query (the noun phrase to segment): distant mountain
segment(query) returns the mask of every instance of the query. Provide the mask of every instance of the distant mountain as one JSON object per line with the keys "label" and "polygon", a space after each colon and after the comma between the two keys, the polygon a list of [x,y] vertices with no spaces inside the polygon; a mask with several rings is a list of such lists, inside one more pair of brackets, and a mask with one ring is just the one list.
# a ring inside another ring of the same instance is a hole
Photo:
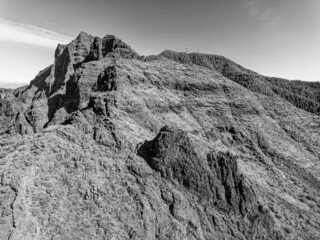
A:
{"label": "distant mountain", "polygon": [[250,90],[254,92],[270,96],[278,96],[288,101],[297,107],[312,113],[320,114],[320,82],[289,81],[289,80],[278,78],[262,76],[257,73],[247,69],[232,61],[222,56],[197,53],[182,53],[166,50],[159,55],[177,62],[186,64],[190,64],[190,63],[205,67],[212,70],[215,70],[224,76]]}
{"label": "distant mountain", "polygon": [[14,82],[4,81],[0,81],[0,89],[15,89],[25,85],[27,85],[30,83],[20,82]]}
{"label": "distant mountain", "polygon": [[213,239],[320,239],[320,120],[318,108],[319,101],[318,94],[319,84],[265,77],[247,69],[221,56],[193,53],[189,54],[165,51],[156,56],[141,56],[123,41],[112,35],[99,38],[83,32],[68,45],[57,45],[54,63],[43,70],[25,87],[12,90],[0,89],[0,239],[18,240],[23,239],[192,239],[206,240]]}

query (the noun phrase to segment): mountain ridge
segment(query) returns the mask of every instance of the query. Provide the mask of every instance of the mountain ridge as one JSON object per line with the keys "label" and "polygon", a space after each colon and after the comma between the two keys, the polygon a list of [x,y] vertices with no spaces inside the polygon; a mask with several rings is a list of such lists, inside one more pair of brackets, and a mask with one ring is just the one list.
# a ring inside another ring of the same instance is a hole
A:
{"label": "mountain ridge", "polygon": [[[264,76],[257,73],[242,66],[227,58],[220,55],[197,53],[193,53],[177,52],[169,50],[165,50],[158,55],[142,56],[138,54],[129,46],[113,35],[107,35],[102,38],[95,37],[82,31],[74,41],[81,38],[83,42],[91,39],[91,45],[90,53],[83,62],[94,60],[97,60],[104,57],[107,53],[116,52],[120,53],[121,57],[135,58],[144,61],[149,61],[158,59],[162,57],[181,63],[188,64],[192,63],[218,72],[230,79],[252,91],[255,92],[271,96],[277,95],[289,102],[300,108],[318,115],[320,114],[320,97],[319,84],[316,82],[311,82],[296,80],[289,80],[281,78]],[[63,45],[58,44],[55,55],[56,59],[58,53],[69,44]],[[110,46],[106,48],[101,47],[106,44]],[[75,61],[83,61],[75,59]]]}
{"label": "mountain ridge", "polygon": [[217,71],[226,77],[254,92],[260,93],[269,96],[273,96],[277,95],[289,102],[300,108],[318,115],[320,114],[319,101],[320,97],[319,90],[319,85],[317,82],[291,81],[284,79],[273,77],[267,77],[245,68],[238,64],[220,55],[215,55],[196,53],[180,53],[167,50],[159,54],[160,55],[172,60],[182,63],[191,63]]}

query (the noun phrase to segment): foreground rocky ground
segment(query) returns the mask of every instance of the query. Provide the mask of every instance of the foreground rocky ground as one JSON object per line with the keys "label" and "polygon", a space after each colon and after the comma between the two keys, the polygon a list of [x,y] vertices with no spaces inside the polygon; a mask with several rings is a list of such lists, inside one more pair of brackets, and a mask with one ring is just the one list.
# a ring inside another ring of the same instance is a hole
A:
{"label": "foreground rocky ground", "polygon": [[67,46],[59,45],[56,51],[54,64],[41,72],[28,86],[13,90],[0,89],[0,169],[1,173],[0,192],[0,239],[18,240],[23,239],[250,239],[320,239],[320,166],[319,162],[320,142],[320,117],[298,108],[277,95],[270,96],[251,91],[228,78],[215,69],[170,60],[163,55],[146,57],[140,56],[119,39],[109,35],[102,39],[82,33]]}

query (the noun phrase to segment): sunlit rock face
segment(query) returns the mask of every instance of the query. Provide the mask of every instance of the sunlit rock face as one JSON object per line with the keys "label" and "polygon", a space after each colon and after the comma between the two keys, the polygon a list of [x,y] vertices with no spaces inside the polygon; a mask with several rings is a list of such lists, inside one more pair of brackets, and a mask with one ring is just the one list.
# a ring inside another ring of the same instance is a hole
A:
{"label": "sunlit rock face", "polygon": [[57,45],[54,64],[39,73],[29,85],[15,90],[0,89],[0,168],[1,172],[0,191],[0,239],[162,239],[320,239],[320,181],[319,164],[320,144],[319,116],[305,107],[284,97],[282,87],[277,93],[275,80],[264,78],[221,56],[178,53],[167,51],[157,56],[140,56],[125,43],[111,34],[100,39],[83,32],[68,45]]}

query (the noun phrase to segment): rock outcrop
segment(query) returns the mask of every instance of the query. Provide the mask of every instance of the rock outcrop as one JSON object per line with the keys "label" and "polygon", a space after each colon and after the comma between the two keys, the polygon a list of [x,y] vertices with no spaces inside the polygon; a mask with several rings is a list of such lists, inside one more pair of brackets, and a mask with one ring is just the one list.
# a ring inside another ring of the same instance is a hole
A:
{"label": "rock outcrop", "polygon": [[[77,38],[67,45],[57,45],[54,64],[39,73],[29,86],[14,90],[0,89],[0,239],[16,240],[29,239],[199,239],[319,239],[320,209],[320,163],[320,116],[295,106],[285,98],[280,96],[262,79],[253,77],[258,75],[222,57],[201,58],[196,54],[176,54],[168,51],[157,56],[140,56],[121,40],[111,35],[100,38],[82,32]],[[259,91],[249,87],[244,85],[253,80],[259,84]],[[250,74],[250,79],[237,77],[244,74]]]}
{"label": "rock outcrop", "polygon": [[[223,232],[225,239],[228,235],[242,239],[264,239],[267,235],[269,239],[282,239],[274,229],[275,224],[271,217],[267,212],[263,210],[263,206],[259,205],[254,192],[247,184],[243,176],[239,173],[235,157],[229,152],[211,152],[204,158],[200,156],[195,148],[195,144],[191,143],[186,133],[181,130],[174,130],[164,126],[154,140],[145,142],[138,150],[138,154],[142,156],[153,169],[161,174],[161,177],[167,180],[178,188],[182,188],[186,191],[195,195],[198,200],[206,209],[210,208],[225,215],[230,220],[238,217],[235,225],[223,219],[215,219],[213,212],[204,212],[200,219],[209,219],[213,217],[213,223],[211,227],[217,232]],[[234,232],[226,232],[224,229],[218,228],[222,225],[228,225]],[[169,208],[174,208],[174,199],[168,201]],[[190,202],[195,201],[191,197]]]}

